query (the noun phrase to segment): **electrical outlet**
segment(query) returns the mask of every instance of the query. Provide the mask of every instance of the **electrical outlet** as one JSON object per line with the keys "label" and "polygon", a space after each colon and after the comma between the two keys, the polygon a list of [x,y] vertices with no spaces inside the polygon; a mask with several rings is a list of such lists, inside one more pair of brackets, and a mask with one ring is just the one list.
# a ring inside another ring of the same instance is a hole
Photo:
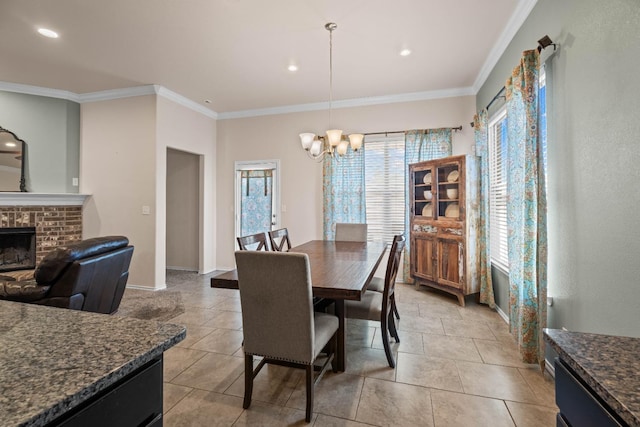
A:
{"label": "electrical outlet", "polygon": [[77,186],[79,185],[79,181],[77,177],[73,177],[75,178],[72,178],[72,184],[73,186]]}
{"label": "electrical outlet", "polygon": [[142,206],[142,214],[145,215],[149,215],[150,213],[150,207],[148,206]]}

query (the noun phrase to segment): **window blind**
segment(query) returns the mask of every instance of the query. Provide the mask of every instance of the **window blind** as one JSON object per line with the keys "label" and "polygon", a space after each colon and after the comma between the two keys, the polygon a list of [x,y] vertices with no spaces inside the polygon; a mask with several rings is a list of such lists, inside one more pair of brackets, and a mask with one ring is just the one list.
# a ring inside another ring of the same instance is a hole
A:
{"label": "window blind", "polygon": [[490,252],[492,264],[496,265],[508,272],[508,245],[507,238],[508,234],[507,225],[507,125],[506,108],[502,108],[489,124],[489,161],[490,183]]}
{"label": "window blind", "polygon": [[404,233],[404,213],[406,208],[405,195],[405,167],[404,160],[405,154],[404,135],[377,138],[367,137],[365,141],[365,177],[366,219],[368,226],[368,240],[389,243],[393,240],[393,235]]}

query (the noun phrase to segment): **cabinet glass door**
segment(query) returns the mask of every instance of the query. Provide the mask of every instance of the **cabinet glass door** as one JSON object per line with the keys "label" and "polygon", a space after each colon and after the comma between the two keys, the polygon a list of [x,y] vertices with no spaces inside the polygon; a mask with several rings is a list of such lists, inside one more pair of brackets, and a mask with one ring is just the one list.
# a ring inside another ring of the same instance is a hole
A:
{"label": "cabinet glass door", "polygon": [[460,182],[460,169],[458,163],[450,163],[437,168],[437,216],[442,219],[451,219],[460,220],[460,190],[459,186]]}
{"label": "cabinet glass door", "polygon": [[414,215],[418,217],[433,218],[435,213],[434,204],[434,188],[433,184],[434,178],[431,168],[415,170],[413,174],[413,183]]}

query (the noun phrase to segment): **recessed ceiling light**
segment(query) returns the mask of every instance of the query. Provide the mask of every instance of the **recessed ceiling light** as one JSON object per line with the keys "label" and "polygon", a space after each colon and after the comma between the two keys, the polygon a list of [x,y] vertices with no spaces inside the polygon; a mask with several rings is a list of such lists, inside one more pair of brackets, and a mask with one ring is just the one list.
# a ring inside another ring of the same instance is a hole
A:
{"label": "recessed ceiling light", "polygon": [[400,55],[403,56],[409,56],[411,54],[411,50],[409,49],[404,49],[400,51]]}
{"label": "recessed ceiling light", "polygon": [[46,37],[51,38],[57,38],[59,37],[58,33],[52,30],[45,28],[40,28],[36,31],[38,31],[38,33]]}
{"label": "recessed ceiling light", "polygon": [[204,102],[206,104],[211,104],[212,101],[208,99],[205,99]]}
{"label": "recessed ceiling light", "polygon": [[289,65],[288,68],[289,71],[294,72],[298,70],[298,67],[296,65],[292,64],[293,65]]}

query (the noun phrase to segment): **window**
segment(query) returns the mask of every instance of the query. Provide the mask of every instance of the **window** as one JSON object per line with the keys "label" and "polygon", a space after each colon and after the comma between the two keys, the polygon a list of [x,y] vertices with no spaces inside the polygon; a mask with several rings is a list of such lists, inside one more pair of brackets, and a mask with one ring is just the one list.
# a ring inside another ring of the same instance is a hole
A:
{"label": "window", "polygon": [[405,193],[405,160],[404,133],[397,136],[373,137],[367,136],[364,153],[365,173],[366,221],[368,225],[368,240],[388,243],[392,241],[394,235],[404,233]]}
{"label": "window", "polygon": [[502,107],[489,123],[489,136],[490,210],[489,228],[490,232],[490,245],[491,263],[508,272],[507,219],[507,125],[506,107]]}

